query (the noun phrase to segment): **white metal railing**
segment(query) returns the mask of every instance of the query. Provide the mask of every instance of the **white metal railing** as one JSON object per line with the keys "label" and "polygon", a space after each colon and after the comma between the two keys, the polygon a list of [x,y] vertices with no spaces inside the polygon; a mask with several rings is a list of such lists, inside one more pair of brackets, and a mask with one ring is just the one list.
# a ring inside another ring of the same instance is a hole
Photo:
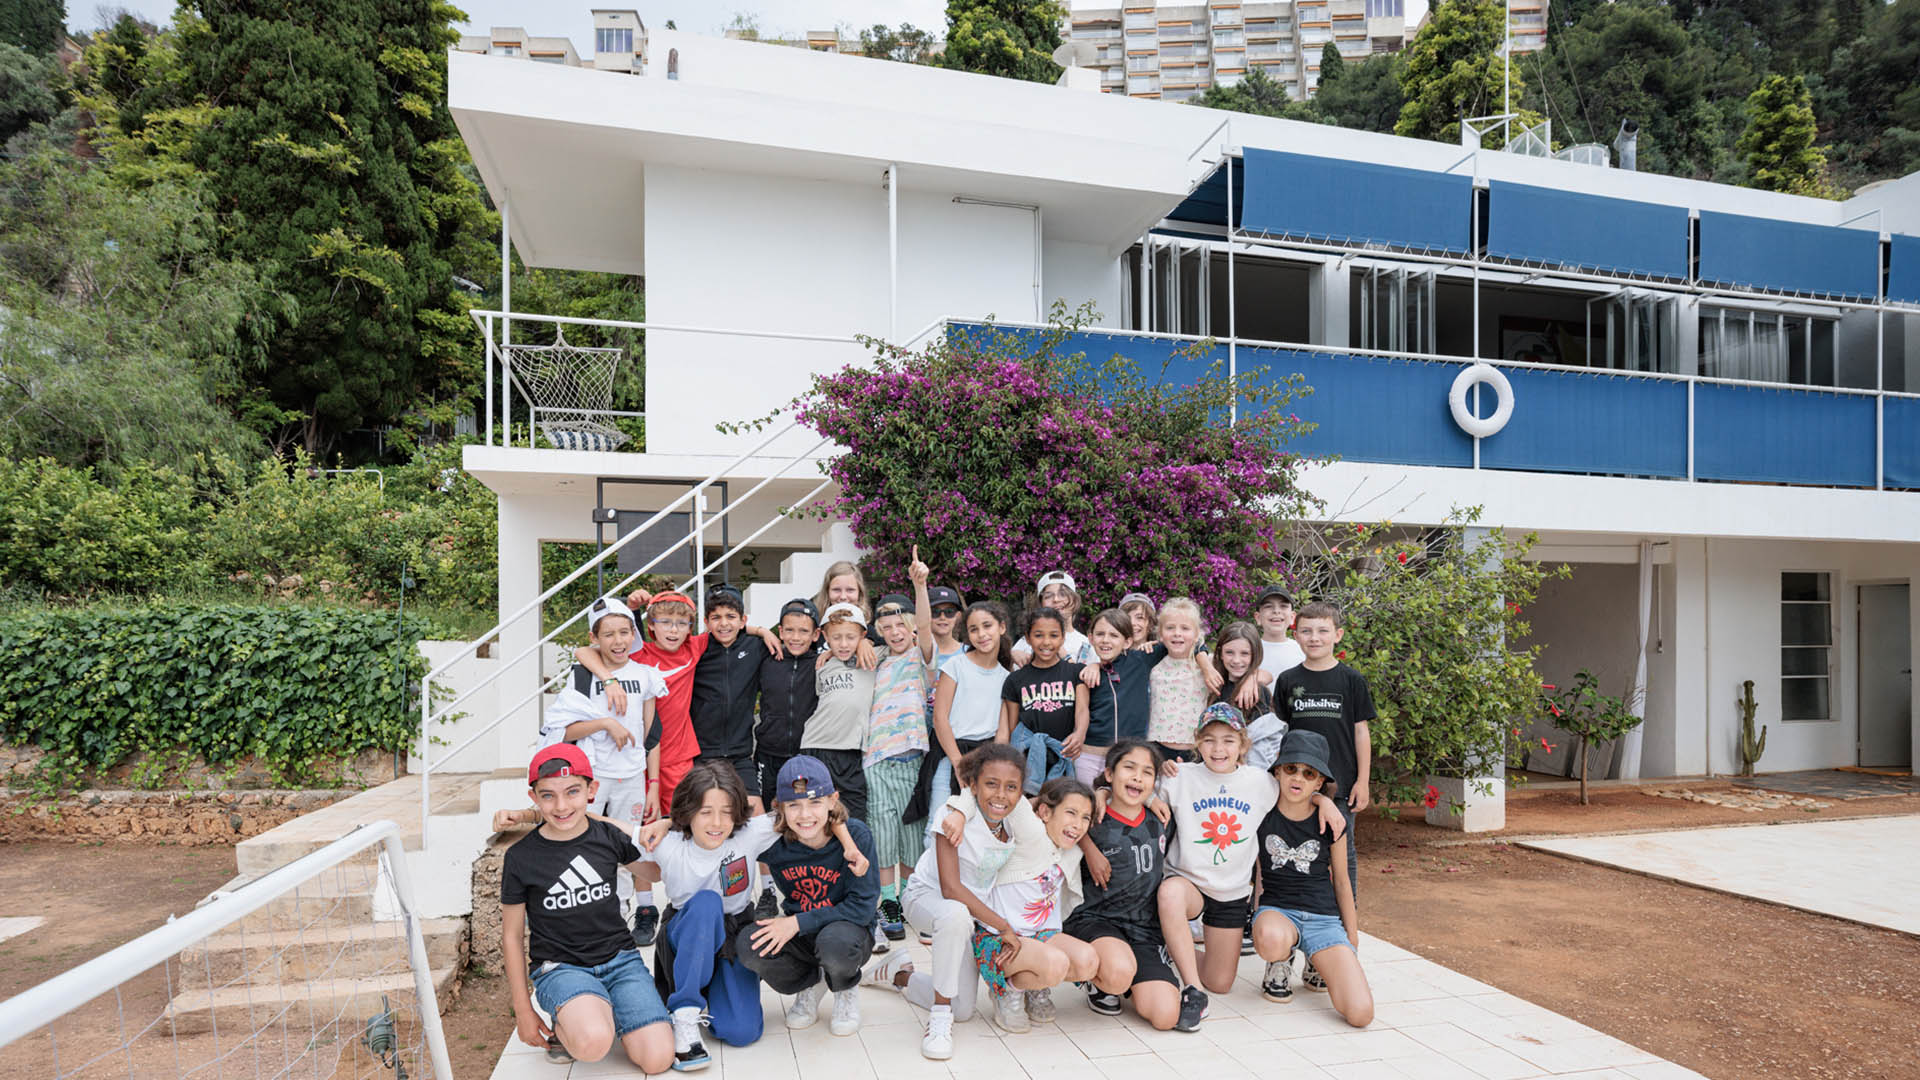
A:
{"label": "white metal railing", "polygon": [[292,892],[316,876],[379,844],[379,867],[391,883],[405,926],[407,952],[434,1078],[451,1080],[452,1075],[419,914],[415,910],[399,828],[393,821],[380,821],[359,827],[322,848],[274,870],[240,888],[0,1003],[0,1047],[6,1046],[114,989],[131,977],[168,962],[174,956]]}

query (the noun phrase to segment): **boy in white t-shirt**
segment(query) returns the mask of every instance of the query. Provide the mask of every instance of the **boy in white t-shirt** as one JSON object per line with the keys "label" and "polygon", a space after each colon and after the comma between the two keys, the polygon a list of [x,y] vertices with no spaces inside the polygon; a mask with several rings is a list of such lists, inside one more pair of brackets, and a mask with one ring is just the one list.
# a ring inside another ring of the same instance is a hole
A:
{"label": "boy in white t-shirt", "polygon": [[1304,662],[1305,656],[1300,646],[1289,636],[1295,617],[1294,601],[1290,593],[1281,586],[1270,586],[1262,591],[1256,603],[1254,622],[1261,630],[1263,650],[1260,666],[1276,680],[1281,673]]}

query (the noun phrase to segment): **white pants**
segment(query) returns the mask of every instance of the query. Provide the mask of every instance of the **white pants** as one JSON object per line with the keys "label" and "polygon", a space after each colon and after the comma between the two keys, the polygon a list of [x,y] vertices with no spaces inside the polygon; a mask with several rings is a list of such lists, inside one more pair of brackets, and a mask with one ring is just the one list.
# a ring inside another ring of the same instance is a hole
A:
{"label": "white pants", "polygon": [[955,1021],[964,1021],[971,1018],[980,981],[972,950],[973,919],[965,904],[942,897],[934,887],[910,887],[903,896],[903,908],[907,919],[915,928],[927,931],[932,937],[932,973],[914,971],[902,993],[911,1003],[923,1009],[932,1009],[936,994],[949,998]]}
{"label": "white pants", "polygon": [[[647,776],[643,773],[629,778],[610,778],[600,780],[599,798],[590,810],[620,823],[629,830],[642,824],[647,786]],[[636,887],[629,873],[618,873],[616,877],[616,893],[621,903],[623,913],[630,914],[635,901]]]}

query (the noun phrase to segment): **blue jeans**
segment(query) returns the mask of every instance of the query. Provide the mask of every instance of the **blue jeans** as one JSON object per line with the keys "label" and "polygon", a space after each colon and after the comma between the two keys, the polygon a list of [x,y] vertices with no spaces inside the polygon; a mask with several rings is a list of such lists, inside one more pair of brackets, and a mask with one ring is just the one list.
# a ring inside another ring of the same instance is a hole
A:
{"label": "blue jeans", "polygon": [[1065,757],[1063,741],[1032,731],[1023,724],[1016,724],[1010,736],[1010,745],[1026,757],[1024,792],[1030,796],[1035,795],[1046,781],[1059,777],[1073,775],[1073,762]]}
{"label": "blue jeans", "polygon": [[729,1045],[748,1045],[762,1036],[763,1025],[758,976],[738,961],[720,955],[730,941],[721,899],[717,892],[697,892],[684,907],[677,908],[662,931],[671,946],[672,988],[665,1005],[670,1011],[694,1006],[710,1014],[713,1035]]}
{"label": "blue jeans", "polygon": [[1299,948],[1306,957],[1310,958],[1322,950],[1337,946],[1353,947],[1340,917],[1291,909],[1263,905],[1257,909],[1256,916],[1269,912],[1275,912],[1292,923],[1296,929]]}
{"label": "blue jeans", "polygon": [[592,995],[608,1002],[612,1010],[617,1037],[621,1037],[650,1024],[667,1022],[669,1015],[643,958],[637,948],[621,950],[612,960],[597,966],[580,966],[550,961],[537,965],[532,972],[533,992],[540,1006],[552,1018],[557,1018],[560,1008],[579,996]]}

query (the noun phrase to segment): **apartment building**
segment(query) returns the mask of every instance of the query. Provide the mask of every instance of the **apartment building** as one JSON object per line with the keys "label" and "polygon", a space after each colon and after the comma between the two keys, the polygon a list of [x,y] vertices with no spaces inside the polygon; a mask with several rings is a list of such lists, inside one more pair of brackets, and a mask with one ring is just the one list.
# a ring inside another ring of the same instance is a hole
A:
{"label": "apartment building", "polygon": [[637,11],[632,9],[593,9],[595,48],[593,55],[584,61],[568,38],[561,36],[531,36],[523,27],[494,26],[487,34],[462,34],[454,51],[474,54],[524,59],[570,67],[584,67],[637,74],[644,73],[647,31]]}
{"label": "apartment building", "polygon": [[1406,40],[1404,0],[1314,0],[1307,2],[1242,3],[1237,0],[1211,0],[1207,3],[1161,4],[1137,1],[1120,7],[1076,7],[1069,16],[1065,37],[1094,45],[1098,57],[1088,66],[1100,70],[1103,91],[1172,102],[1186,100],[1213,86],[1233,86],[1254,69],[1286,87],[1295,99],[1305,99],[1317,85],[1320,58],[1325,45],[1332,42],[1349,60],[1400,49]]}

